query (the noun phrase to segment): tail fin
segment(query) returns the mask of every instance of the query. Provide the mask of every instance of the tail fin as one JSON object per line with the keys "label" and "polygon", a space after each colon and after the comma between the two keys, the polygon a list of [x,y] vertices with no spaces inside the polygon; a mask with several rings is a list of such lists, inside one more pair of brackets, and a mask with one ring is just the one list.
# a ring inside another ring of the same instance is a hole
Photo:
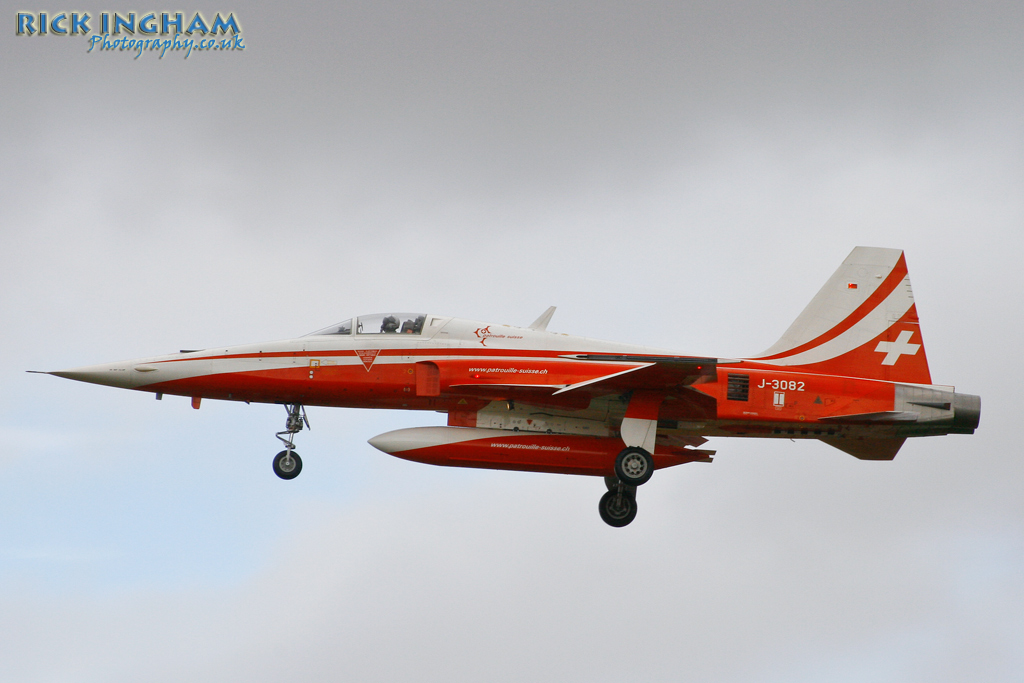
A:
{"label": "tail fin", "polygon": [[865,247],[856,247],[776,344],[752,360],[780,366],[796,366],[805,371],[911,383],[932,384],[905,259],[902,250]]}

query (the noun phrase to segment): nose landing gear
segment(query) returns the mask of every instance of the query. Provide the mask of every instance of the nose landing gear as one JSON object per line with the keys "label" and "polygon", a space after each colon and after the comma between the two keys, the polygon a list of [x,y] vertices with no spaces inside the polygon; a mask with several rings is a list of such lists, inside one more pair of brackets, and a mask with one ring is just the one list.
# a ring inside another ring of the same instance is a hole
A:
{"label": "nose landing gear", "polygon": [[301,404],[284,404],[288,414],[286,420],[285,430],[277,433],[276,437],[285,444],[286,449],[277,454],[273,460],[273,470],[278,477],[287,480],[293,479],[300,474],[302,467],[302,460],[294,450],[293,440],[295,435],[305,427],[310,427],[304,408]]}

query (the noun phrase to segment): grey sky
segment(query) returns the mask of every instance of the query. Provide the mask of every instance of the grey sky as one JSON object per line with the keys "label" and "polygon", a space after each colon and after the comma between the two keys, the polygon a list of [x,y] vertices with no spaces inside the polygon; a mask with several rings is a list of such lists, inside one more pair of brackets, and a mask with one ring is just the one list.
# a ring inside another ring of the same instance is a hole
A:
{"label": "grey sky", "polygon": [[[247,45],[245,52],[155,56],[88,52],[86,38],[14,36],[16,12],[71,9],[0,2],[9,29],[0,40],[0,311],[4,324],[0,428],[0,681],[97,680],[492,680],[909,681],[1018,680],[1024,671],[1024,474],[1012,410],[1021,373],[1019,275],[1024,223],[1024,9],[1013,3],[339,3],[203,5],[180,11],[235,12]],[[715,439],[716,461],[663,471],[640,493],[638,521],[625,530],[608,529],[596,515],[602,482],[584,478],[432,468],[387,457],[365,443],[380,431],[444,421],[442,415],[311,409],[312,430],[298,436],[305,472],[295,482],[279,482],[269,468],[284,410],[207,401],[201,407],[26,373],[202,347],[299,335],[356,314],[397,307],[524,325],[557,304],[551,330],[729,357],[770,347],[854,245],[905,248],[934,380],[983,397],[983,419],[977,435],[910,441],[893,463],[864,463],[819,444]],[[79,12],[128,11],[121,5],[82,5]]]}

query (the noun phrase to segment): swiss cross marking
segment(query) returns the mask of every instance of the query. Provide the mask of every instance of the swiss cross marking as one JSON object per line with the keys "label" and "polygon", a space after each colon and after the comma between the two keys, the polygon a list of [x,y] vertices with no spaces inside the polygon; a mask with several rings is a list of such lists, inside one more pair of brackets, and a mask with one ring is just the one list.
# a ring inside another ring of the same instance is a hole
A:
{"label": "swiss cross marking", "polygon": [[881,352],[886,354],[880,363],[883,365],[895,365],[901,355],[915,355],[922,345],[909,343],[914,332],[905,330],[900,332],[896,340],[892,342],[884,341],[880,341],[874,351]]}

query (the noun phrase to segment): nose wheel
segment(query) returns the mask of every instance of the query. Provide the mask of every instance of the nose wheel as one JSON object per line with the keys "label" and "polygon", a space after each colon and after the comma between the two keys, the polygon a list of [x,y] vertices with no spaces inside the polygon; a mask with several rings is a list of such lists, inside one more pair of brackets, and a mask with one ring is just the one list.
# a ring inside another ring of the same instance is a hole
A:
{"label": "nose wheel", "polygon": [[288,480],[293,479],[300,474],[302,467],[302,460],[296,452],[284,450],[277,454],[273,460],[273,469],[276,475],[282,479]]}
{"label": "nose wheel", "polygon": [[301,404],[295,404],[285,404],[287,414],[285,430],[277,433],[276,437],[285,444],[285,450],[277,454],[273,460],[273,469],[276,475],[282,479],[289,480],[293,479],[300,474],[302,467],[302,460],[294,450],[294,436],[305,427],[310,427],[304,408]]}

